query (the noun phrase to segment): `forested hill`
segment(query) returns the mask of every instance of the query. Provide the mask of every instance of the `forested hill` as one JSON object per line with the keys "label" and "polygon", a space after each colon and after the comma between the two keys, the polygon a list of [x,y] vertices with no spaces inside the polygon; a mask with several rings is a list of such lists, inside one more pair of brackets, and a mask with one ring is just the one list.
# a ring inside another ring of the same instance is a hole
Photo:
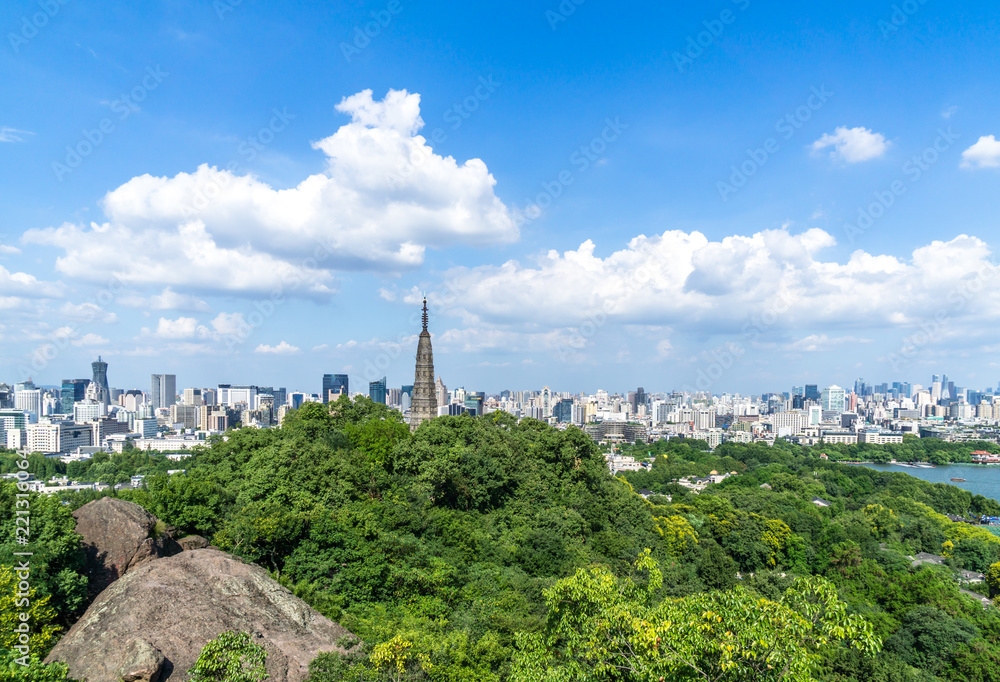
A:
{"label": "forested hill", "polygon": [[[725,445],[713,454],[684,443],[656,443],[652,470],[614,479],[595,445],[577,428],[562,431],[497,412],[478,419],[442,416],[411,434],[398,414],[365,399],[308,405],[289,415],[281,429],[232,431],[183,463],[187,473],[167,476],[155,461],[124,454],[100,465],[116,476],[148,472],[145,489],[120,492],[184,534],[203,534],[219,547],[266,567],[297,595],[365,640],[360,654],[346,658],[322,654],[314,663],[312,681],[406,679],[457,680],[551,679],[581,680],[714,679],[879,680],[1000,679],[1000,614],[959,591],[952,569],[984,570],[998,560],[999,539],[985,530],[951,522],[941,514],[1000,510],[995,502],[907,477],[827,462],[796,448]],[[46,528],[59,578],[36,583],[63,608],[53,623],[65,629],[84,608],[67,512],[94,497],[76,493],[68,506],[38,503],[40,532]],[[738,474],[694,496],[671,482],[679,476],[705,474],[714,469]],[[912,566],[904,554],[947,552],[951,566]],[[642,487],[658,493],[647,501],[633,491]],[[0,544],[0,564],[17,548]],[[829,508],[813,504],[814,496],[830,502]]]}

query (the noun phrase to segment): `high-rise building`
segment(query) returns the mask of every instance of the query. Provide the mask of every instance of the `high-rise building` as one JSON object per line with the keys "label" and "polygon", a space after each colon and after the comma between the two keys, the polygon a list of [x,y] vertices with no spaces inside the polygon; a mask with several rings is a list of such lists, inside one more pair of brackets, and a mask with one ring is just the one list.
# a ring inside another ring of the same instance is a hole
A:
{"label": "high-rise building", "polygon": [[558,423],[570,423],[572,420],[572,415],[573,401],[570,397],[561,399],[554,405],[552,414],[556,419]]}
{"label": "high-rise building", "polygon": [[822,410],[840,413],[846,412],[846,392],[843,388],[833,385],[824,389],[822,395]]}
{"label": "high-rise building", "polygon": [[151,379],[150,402],[153,410],[164,408],[168,408],[176,402],[176,375],[170,374],[152,374]]}
{"label": "high-rise building", "polygon": [[818,389],[818,385],[812,385],[806,384],[805,387],[805,396],[804,396],[806,400],[819,401],[820,399],[820,393]]}
{"label": "high-rise building", "polygon": [[106,410],[110,405],[110,389],[108,385],[107,374],[108,363],[102,361],[100,355],[98,360],[92,363],[93,377],[92,381],[99,388],[99,396],[98,401],[102,403]]}
{"label": "high-rise building", "polygon": [[422,330],[419,337],[416,358],[414,387],[410,415],[410,427],[413,432],[425,421],[430,420],[437,416],[437,396],[435,390],[435,382],[431,339],[428,329],[428,315],[426,298],[423,299]]}
{"label": "high-rise building", "polygon": [[[449,404],[447,387],[443,382],[440,376],[436,379],[435,388],[438,408],[439,407]],[[508,398],[509,396],[509,390],[508,393]]]}
{"label": "high-rise building", "polygon": [[369,397],[372,401],[377,403],[386,404],[386,379],[384,376],[383,379],[375,381],[369,383]]}
{"label": "high-rise building", "polygon": [[66,379],[62,381],[60,396],[60,414],[73,414],[73,404],[78,401],[84,400],[86,395],[86,391],[89,380],[83,379]]}
{"label": "high-rise building", "polygon": [[32,413],[37,417],[42,416],[42,391],[38,389],[32,389],[30,390],[22,390],[15,393],[15,409]]}
{"label": "high-rise building", "polygon": [[185,406],[200,406],[202,403],[202,390],[199,388],[184,388],[182,403]]}
{"label": "high-rise building", "polygon": [[321,398],[324,403],[336,400],[336,396],[342,394],[349,395],[349,379],[347,374],[323,374],[323,380]]}

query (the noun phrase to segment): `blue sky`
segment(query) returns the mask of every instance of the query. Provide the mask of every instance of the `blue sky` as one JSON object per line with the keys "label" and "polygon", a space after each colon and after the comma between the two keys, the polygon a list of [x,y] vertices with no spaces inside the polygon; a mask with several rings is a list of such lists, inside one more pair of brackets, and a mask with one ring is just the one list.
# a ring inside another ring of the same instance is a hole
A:
{"label": "blue sky", "polygon": [[68,0],[6,3],[0,11],[0,206],[0,380],[84,378],[94,355],[109,360],[112,385],[144,388],[151,372],[176,373],[179,386],[248,382],[316,392],[324,372],[348,372],[355,386],[384,373],[392,386],[411,383],[420,294],[431,299],[437,368],[447,385],[490,391],[547,386],[570,391],[695,388],[749,392],[788,390],[792,385],[904,380],[927,384],[935,372],[972,387],[997,386],[999,292],[996,261],[1000,168],[999,18],[990,2],[831,3],[823,6],[727,0],[679,8],[642,3],[573,2],[437,4],[407,2],[267,3],[244,0],[89,4]]}

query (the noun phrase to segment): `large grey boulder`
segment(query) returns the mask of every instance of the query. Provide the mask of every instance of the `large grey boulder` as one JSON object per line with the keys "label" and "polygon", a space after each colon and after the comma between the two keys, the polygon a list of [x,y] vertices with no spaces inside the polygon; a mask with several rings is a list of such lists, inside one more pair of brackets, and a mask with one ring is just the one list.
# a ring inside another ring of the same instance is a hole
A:
{"label": "large grey boulder", "polygon": [[70,677],[91,682],[118,682],[125,676],[136,682],[185,681],[187,670],[193,666],[205,644],[227,630],[250,633],[251,639],[268,650],[267,667],[270,682],[300,682],[308,677],[308,665],[319,652],[346,650],[337,644],[350,632],[321,615],[272,579],[264,569],[212,548],[191,550],[140,565],[106,588],[51,652],[45,661],[61,661],[69,665]]}
{"label": "large grey boulder", "polygon": [[85,553],[90,595],[94,597],[110,584],[136,567],[151,560],[179,553],[181,548],[158,519],[137,504],[116,498],[106,497],[83,505],[72,514],[76,519],[76,532],[82,537]]}

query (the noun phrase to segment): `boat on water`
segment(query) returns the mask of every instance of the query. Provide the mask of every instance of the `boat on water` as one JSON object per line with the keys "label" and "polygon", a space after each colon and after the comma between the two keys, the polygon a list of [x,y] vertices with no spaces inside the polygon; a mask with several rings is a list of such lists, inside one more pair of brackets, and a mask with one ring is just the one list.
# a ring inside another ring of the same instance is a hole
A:
{"label": "boat on water", "polygon": [[951,478],[950,480],[954,482],[966,482],[966,479],[962,478]]}
{"label": "boat on water", "polygon": [[923,463],[911,462],[907,463],[901,462],[896,462],[895,464],[902,467],[913,468],[932,469],[937,467],[931,464]]}

